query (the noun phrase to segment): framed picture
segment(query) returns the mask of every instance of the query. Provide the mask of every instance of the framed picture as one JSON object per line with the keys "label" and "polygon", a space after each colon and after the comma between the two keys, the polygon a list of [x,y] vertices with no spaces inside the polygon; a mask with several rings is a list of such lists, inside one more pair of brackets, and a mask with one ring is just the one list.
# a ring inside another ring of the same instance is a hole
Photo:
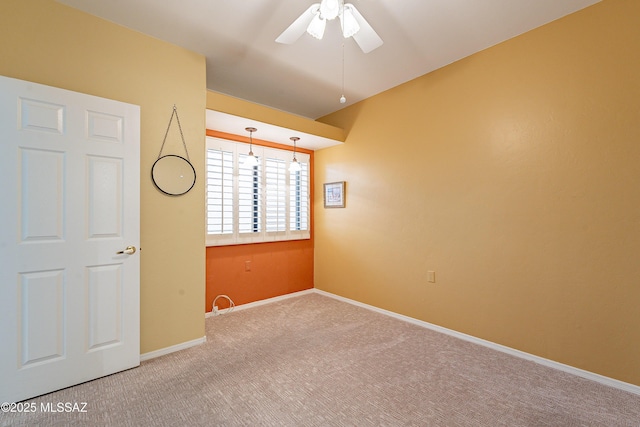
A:
{"label": "framed picture", "polygon": [[324,208],[345,208],[345,180],[340,182],[324,183]]}

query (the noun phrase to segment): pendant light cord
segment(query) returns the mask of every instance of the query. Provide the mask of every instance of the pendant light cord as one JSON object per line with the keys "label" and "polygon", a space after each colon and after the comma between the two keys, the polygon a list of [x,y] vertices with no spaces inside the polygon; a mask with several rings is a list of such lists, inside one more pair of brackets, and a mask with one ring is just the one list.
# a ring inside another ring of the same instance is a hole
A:
{"label": "pendant light cord", "polygon": [[250,150],[249,155],[253,155],[252,146],[252,133],[256,131],[257,131],[257,129],[253,127],[248,127],[244,129],[250,133]]}
{"label": "pendant light cord", "polygon": [[293,161],[297,161],[296,156],[296,145],[297,141],[301,138],[297,137],[291,137],[290,140],[293,141]]}

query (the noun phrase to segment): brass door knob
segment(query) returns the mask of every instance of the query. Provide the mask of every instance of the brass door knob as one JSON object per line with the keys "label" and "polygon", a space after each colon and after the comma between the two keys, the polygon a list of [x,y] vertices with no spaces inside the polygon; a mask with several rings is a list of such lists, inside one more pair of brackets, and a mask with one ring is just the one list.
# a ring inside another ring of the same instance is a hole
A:
{"label": "brass door knob", "polygon": [[126,254],[130,255],[135,253],[136,252],[136,248],[133,246],[127,246],[124,250],[116,252],[116,254]]}

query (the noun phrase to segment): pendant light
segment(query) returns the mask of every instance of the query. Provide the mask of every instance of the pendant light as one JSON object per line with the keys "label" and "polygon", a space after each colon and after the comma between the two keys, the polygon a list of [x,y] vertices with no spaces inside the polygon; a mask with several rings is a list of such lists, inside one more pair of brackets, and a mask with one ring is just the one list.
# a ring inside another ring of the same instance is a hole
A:
{"label": "pendant light", "polygon": [[289,172],[293,173],[298,172],[301,170],[301,166],[299,162],[297,161],[296,156],[296,142],[301,138],[297,137],[291,137],[290,140],[292,140],[294,145],[293,155],[293,159],[289,167]]}
{"label": "pendant light", "polygon": [[256,131],[257,131],[257,129],[253,127],[248,127],[244,129],[250,133],[250,150],[247,157],[245,159],[243,165],[246,167],[254,167],[258,165],[258,160],[254,154],[252,150],[252,133]]}

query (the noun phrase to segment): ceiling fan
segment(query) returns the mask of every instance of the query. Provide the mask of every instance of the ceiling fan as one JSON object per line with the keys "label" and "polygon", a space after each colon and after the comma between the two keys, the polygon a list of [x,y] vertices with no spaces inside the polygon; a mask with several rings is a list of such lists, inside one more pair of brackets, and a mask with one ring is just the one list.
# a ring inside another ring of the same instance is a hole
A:
{"label": "ceiling fan", "polygon": [[353,4],[349,3],[344,4],[344,0],[321,0],[321,3],[314,3],[293,22],[276,40],[276,42],[286,44],[292,44],[298,40],[305,31],[317,39],[322,39],[327,21],[329,21],[339,17],[341,23],[342,33],[345,38],[352,37],[365,54],[372,51],[383,44],[382,40],[360,13]]}

